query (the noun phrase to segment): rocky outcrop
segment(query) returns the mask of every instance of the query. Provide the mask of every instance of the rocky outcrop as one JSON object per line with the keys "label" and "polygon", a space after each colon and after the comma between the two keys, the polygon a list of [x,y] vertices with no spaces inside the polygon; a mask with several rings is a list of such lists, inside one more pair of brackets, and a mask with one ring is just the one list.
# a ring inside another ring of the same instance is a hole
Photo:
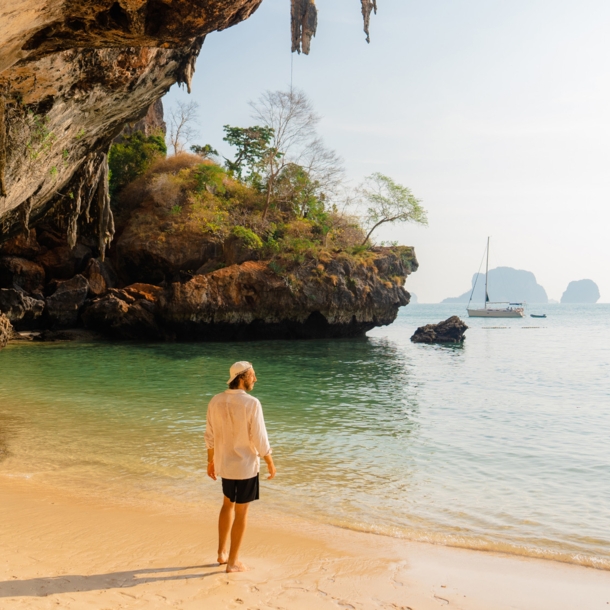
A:
{"label": "rocky outcrop", "polygon": [[4,348],[13,335],[13,329],[10,321],[4,314],[0,314],[0,349]]}
{"label": "rocky outcrop", "polygon": [[89,290],[89,285],[85,277],[79,274],[68,280],[59,282],[56,290],[46,301],[46,309],[51,328],[69,328],[77,325],[80,311],[86,300]]}
{"label": "rocky outcrop", "polygon": [[91,258],[83,274],[87,280],[89,285],[89,292],[91,297],[99,297],[106,293],[108,289],[116,286],[117,282],[117,277],[114,271],[107,262]]}
{"label": "rocky outcrop", "polygon": [[9,288],[7,289],[0,289],[0,312],[4,314],[10,321],[17,330],[39,327],[41,319],[45,306],[45,300],[32,297],[19,288]]}
{"label": "rocky outcrop", "polygon": [[157,323],[158,313],[158,301],[162,289],[154,285],[140,284],[135,284],[123,290],[111,290],[109,294],[102,298],[95,300],[85,312],[83,318],[86,328],[93,329],[113,338],[131,340],[158,340],[166,337]]}
{"label": "rocky outcrop", "polygon": [[7,257],[0,257],[0,287],[18,287],[29,293],[42,293],[45,280],[45,271],[43,267],[37,263],[24,258],[9,256]]}
{"label": "rocky outcrop", "polygon": [[[489,270],[488,278],[488,291],[490,302],[548,303],[548,299],[545,289],[537,283],[536,277],[532,272],[506,267],[500,267]],[[475,303],[485,303],[485,278],[484,274],[478,273],[472,277],[472,288],[458,297],[446,298],[441,302],[445,303],[468,303],[471,299]]]}
{"label": "rocky outcrop", "polygon": [[437,324],[429,324],[417,329],[410,340],[415,343],[425,343],[429,344],[438,343],[462,343],[465,339],[465,332],[469,327],[457,316],[453,316]]}
{"label": "rocky outcrop", "polygon": [[169,338],[210,341],[347,337],[361,336],[373,327],[393,323],[399,308],[409,303],[409,294],[403,288],[404,278],[418,266],[412,248],[376,248],[372,257],[366,264],[342,253],[323,261],[301,266],[290,271],[278,269],[268,262],[250,261],[194,277],[188,281],[172,283],[162,290],[154,286],[134,285],[122,290],[113,290],[87,307],[83,317],[86,327],[123,339],[149,339]]}
{"label": "rocky outcrop", "polygon": [[599,289],[596,283],[589,279],[585,279],[581,280],[570,282],[566,290],[562,295],[561,299],[561,303],[575,303],[590,304],[597,303],[600,297]]}

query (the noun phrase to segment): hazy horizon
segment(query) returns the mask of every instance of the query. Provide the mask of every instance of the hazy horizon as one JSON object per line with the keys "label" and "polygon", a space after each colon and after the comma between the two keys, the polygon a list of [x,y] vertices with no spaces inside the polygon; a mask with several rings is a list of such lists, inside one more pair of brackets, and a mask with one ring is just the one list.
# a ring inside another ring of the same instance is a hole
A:
{"label": "hazy horizon", "polygon": [[[379,0],[379,13],[372,21],[370,46],[364,40],[359,3],[355,0],[319,1],[319,29],[309,57],[294,55],[293,84],[307,93],[323,118],[319,130],[326,143],[342,156],[353,183],[378,170],[409,186],[429,212],[430,228],[403,225],[380,232],[376,238],[415,246],[421,269],[407,279],[407,289],[416,293],[420,302],[435,302],[464,293],[478,268],[488,235],[492,236],[490,267],[505,266],[532,271],[551,299],[559,300],[570,281],[588,278],[598,283],[602,302],[610,302],[610,246],[604,232],[609,217],[607,168],[610,157],[606,140],[610,102],[610,77],[606,68],[605,24],[610,14],[610,5],[599,0],[579,2],[555,1],[443,0],[425,4]],[[249,20],[228,30],[208,36],[197,63],[192,96],[175,86],[164,100],[166,110],[178,99],[194,99],[199,105],[201,131],[197,143],[209,143],[224,152],[222,125],[251,125],[247,100],[256,99],[263,91],[288,88],[291,72],[289,1],[266,0]]]}

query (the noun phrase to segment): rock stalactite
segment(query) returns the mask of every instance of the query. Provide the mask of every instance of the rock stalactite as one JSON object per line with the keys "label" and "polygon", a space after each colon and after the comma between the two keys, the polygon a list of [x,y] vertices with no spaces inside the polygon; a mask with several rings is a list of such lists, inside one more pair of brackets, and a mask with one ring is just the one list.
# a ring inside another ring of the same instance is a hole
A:
{"label": "rock stalactite", "polygon": [[311,38],[315,36],[317,28],[317,9],[314,0],[292,0],[291,7],[292,48],[292,52],[304,53],[306,55],[310,53]]}
{"label": "rock stalactite", "polygon": [[0,95],[0,197],[6,197],[5,177],[6,155],[6,131],[5,108],[6,105],[4,96]]}
{"label": "rock stalactite", "polygon": [[112,240],[115,229],[113,216],[110,204],[107,155],[104,153],[97,188],[98,220],[98,228],[97,232],[98,238],[98,248],[101,260],[104,261],[106,248]]}
{"label": "rock stalactite", "polygon": [[364,30],[366,34],[367,43],[370,43],[370,17],[372,12],[377,13],[377,4],[376,0],[361,0],[362,8],[362,12],[364,23]]}
{"label": "rock stalactite", "polygon": [[0,314],[0,349],[4,348],[13,335],[13,328],[8,318],[4,314]]}

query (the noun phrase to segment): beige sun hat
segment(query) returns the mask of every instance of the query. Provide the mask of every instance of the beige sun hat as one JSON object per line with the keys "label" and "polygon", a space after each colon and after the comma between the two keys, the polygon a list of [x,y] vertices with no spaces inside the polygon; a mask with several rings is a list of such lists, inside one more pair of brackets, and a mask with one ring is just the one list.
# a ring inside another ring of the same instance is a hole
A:
{"label": "beige sun hat", "polygon": [[253,368],[251,363],[246,361],[239,361],[235,363],[230,367],[230,377],[226,384],[229,384],[239,375],[247,371],[248,370]]}

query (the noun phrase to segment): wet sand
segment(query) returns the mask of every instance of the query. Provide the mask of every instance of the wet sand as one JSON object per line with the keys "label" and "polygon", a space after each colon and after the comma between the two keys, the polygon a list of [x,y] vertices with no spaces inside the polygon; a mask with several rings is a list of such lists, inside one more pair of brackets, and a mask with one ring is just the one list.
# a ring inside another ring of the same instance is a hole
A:
{"label": "wet sand", "polygon": [[216,563],[216,510],[203,506],[200,514],[167,514],[112,505],[105,506],[58,493],[55,489],[0,478],[0,608],[125,609],[221,609],[228,608],[306,610],[324,608],[415,610],[455,608],[466,610],[514,609],[543,610],[593,610],[610,608],[610,572],[555,562],[430,545],[340,529],[285,517],[269,519],[264,500],[253,505],[242,560],[252,569],[246,573],[227,575]]}

